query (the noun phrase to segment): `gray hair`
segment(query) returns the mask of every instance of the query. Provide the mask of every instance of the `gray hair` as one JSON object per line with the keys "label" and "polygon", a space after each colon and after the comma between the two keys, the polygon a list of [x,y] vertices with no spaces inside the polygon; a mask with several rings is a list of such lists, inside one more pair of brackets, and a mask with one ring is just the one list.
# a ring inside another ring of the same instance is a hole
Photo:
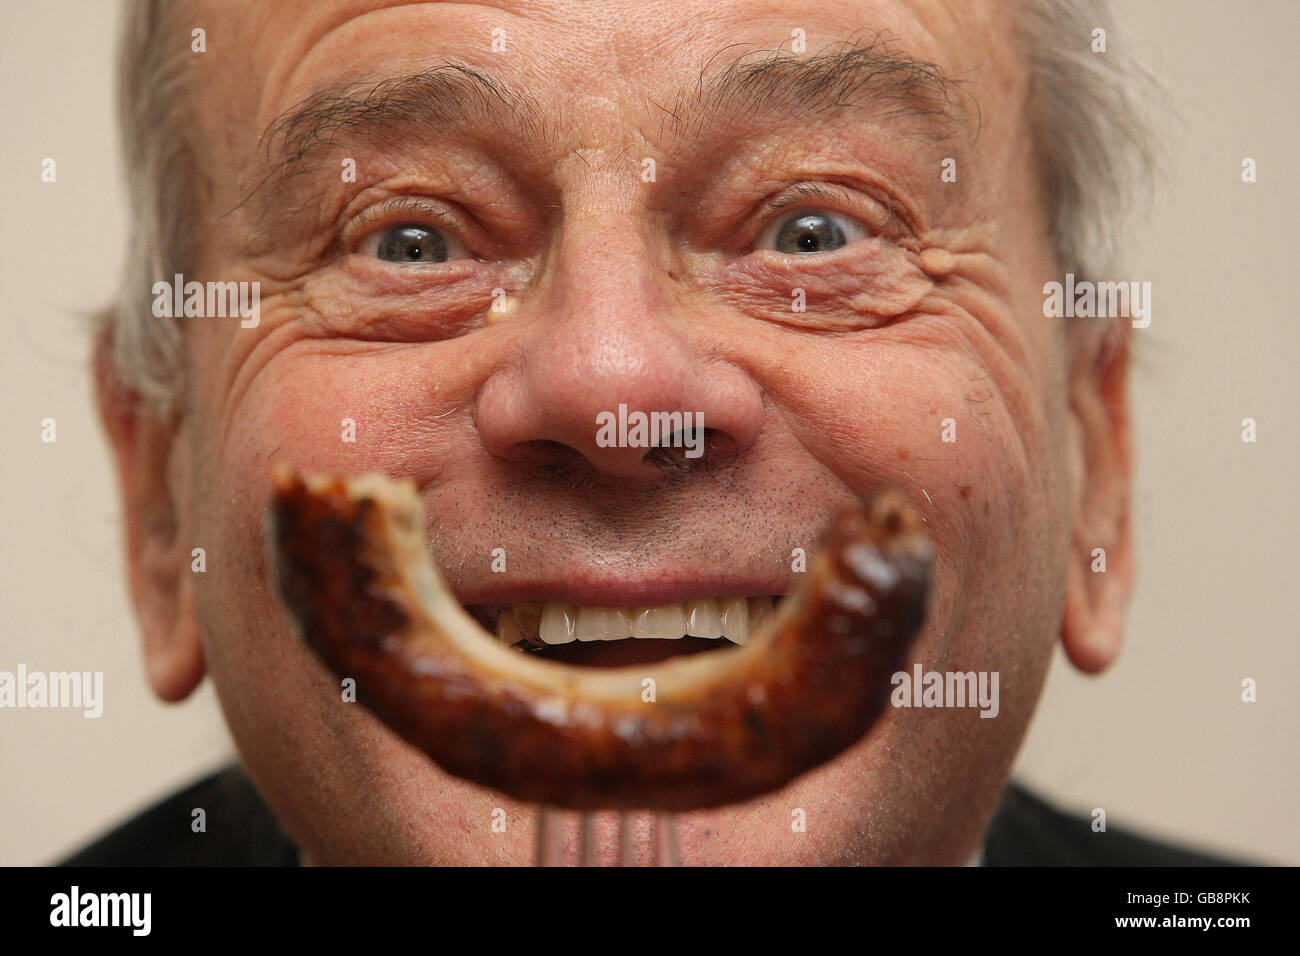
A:
{"label": "gray hair", "polygon": [[[189,5],[158,0],[125,0],[118,77],[118,115],[127,179],[130,220],[128,255],[116,304],[101,315],[115,372],[160,418],[178,410],[185,380],[185,354],[178,319],[153,316],[153,283],[191,273],[199,250],[193,237],[198,220],[201,144],[191,141],[187,81],[191,67],[187,45],[189,21],[180,19]],[[1055,255],[1062,270],[1092,276],[1111,266],[1127,215],[1148,192],[1155,157],[1143,103],[1160,91],[1149,75],[1121,52],[1092,53],[1090,47],[1092,30],[1112,24],[1108,0],[1021,0],[1019,29],[1030,72],[1028,119],[1033,133]]]}
{"label": "gray hair", "polygon": [[1152,109],[1165,106],[1163,89],[1149,72],[1120,49],[1091,52],[1092,31],[1101,27],[1109,34],[1112,22],[1108,0],[1022,0],[1020,24],[1030,75],[1028,119],[1034,138],[1043,192],[1047,199],[1053,248],[1062,271],[1097,277],[1113,266],[1128,222],[1149,198],[1153,176],[1159,165],[1156,133],[1150,124]]}
{"label": "gray hair", "polygon": [[126,0],[122,12],[122,32],[118,55],[117,110],[127,184],[129,223],[127,254],[116,304],[103,314],[101,321],[108,324],[112,363],[118,375],[160,418],[176,410],[183,390],[185,354],[178,320],[153,317],[153,283],[192,271],[198,249],[192,233],[197,203],[198,152],[188,140],[194,131],[189,121],[188,76],[191,67],[184,39],[189,32],[178,24],[177,15],[187,4],[139,0]]}

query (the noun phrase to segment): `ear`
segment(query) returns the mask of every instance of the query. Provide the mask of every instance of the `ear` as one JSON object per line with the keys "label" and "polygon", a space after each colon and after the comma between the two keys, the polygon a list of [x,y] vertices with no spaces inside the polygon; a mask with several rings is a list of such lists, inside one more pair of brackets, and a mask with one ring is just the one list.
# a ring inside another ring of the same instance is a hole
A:
{"label": "ear", "polygon": [[1131,432],[1128,399],[1128,379],[1130,359],[1129,322],[1115,318],[1113,328],[1072,330],[1069,388],[1068,432],[1071,492],[1072,542],[1062,629],[1063,648],[1074,665],[1086,673],[1098,673],[1110,665],[1118,655],[1123,638],[1124,620],[1133,585],[1131,506]]}
{"label": "ear", "polygon": [[173,702],[186,698],[203,679],[205,668],[194,604],[194,588],[185,508],[179,496],[189,493],[183,478],[184,458],[183,425],[179,415],[161,419],[150,413],[138,394],[122,380],[111,359],[111,344],[107,330],[97,337],[93,362],[98,411],[115,457],[123,504],[129,588],[142,634],[147,675],[152,689],[163,700]]}

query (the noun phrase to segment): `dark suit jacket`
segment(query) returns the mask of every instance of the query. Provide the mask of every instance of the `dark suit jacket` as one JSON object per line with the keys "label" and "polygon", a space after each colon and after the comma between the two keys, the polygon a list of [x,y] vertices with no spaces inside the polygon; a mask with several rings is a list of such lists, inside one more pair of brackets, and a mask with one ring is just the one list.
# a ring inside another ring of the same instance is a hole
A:
{"label": "dark suit jacket", "polygon": [[[86,866],[297,866],[298,850],[288,839],[242,769],[233,765],[182,790],[115,829],[66,860],[61,865]],[[1005,791],[986,838],[984,860],[986,866],[1051,865],[1152,866],[1243,865],[1151,839],[1110,827],[1104,835],[1092,832],[1089,818],[1062,813],[1013,782]],[[203,806],[207,814],[206,839],[176,839],[177,834],[190,835],[192,809]]]}

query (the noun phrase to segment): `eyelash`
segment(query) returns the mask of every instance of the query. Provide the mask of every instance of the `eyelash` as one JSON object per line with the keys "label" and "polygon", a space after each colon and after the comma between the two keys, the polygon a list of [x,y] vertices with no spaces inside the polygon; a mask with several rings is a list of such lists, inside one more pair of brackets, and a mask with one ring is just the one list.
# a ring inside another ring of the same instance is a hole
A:
{"label": "eyelash", "polygon": [[445,210],[425,200],[408,196],[402,196],[389,199],[360,213],[348,226],[346,231],[350,236],[347,247],[352,251],[356,251],[362,242],[379,230],[370,228],[376,224],[386,220],[385,226],[390,228],[409,222],[412,217],[422,220],[430,220],[435,227],[446,232],[463,245],[469,245],[460,235],[460,223]]}
{"label": "eyelash", "polygon": [[834,212],[836,207],[849,207],[850,212],[841,212],[842,215],[851,215],[860,220],[872,236],[882,234],[886,225],[894,216],[887,210],[882,222],[879,206],[873,205],[853,190],[835,183],[821,182],[804,182],[762,202],[757,209],[748,216],[745,234],[751,247],[766,228],[777,218],[808,207],[830,207]]}

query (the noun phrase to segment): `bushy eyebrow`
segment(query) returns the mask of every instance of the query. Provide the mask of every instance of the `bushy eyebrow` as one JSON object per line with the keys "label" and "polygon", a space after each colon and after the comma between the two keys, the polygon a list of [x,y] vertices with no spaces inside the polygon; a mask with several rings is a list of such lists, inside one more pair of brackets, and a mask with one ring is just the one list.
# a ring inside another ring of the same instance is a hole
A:
{"label": "bushy eyebrow", "polygon": [[978,124],[977,112],[959,83],[936,64],[891,48],[886,41],[878,37],[864,43],[845,42],[810,56],[783,50],[741,55],[714,72],[705,70],[693,96],[679,96],[673,111],[675,131],[679,134],[723,120],[735,121],[767,114],[808,117],[841,110],[864,110],[885,121],[913,120],[919,132],[936,141],[945,140],[961,129]]}
{"label": "bushy eyebrow", "polygon": [[487,125],[503,133],[511,132],[536,139],[547,129],[545,112],[528,92],[513,87],[470,65],[448,62],[412,74],[357,80],[317,92],[275,118],[258,141],[255,171],[242,206],[259,195],[268,206],[297,175],[307,169],[313,156],[344,141],[383,145],[394,144],[415,129],[431,135],[459,131],[472,124]]}
{"label": "bushy eyebrow", "polygon": [[327,147],[341,136],[362,136],[368,138],[394,130],[416,126],[462,125],[470,121],[487,121],[500,126],[504,121],[534,134],[545,113],[528,92],[514,88],[480,70],[464,64],[446,63],[412,74],[371,81],[359,81],[319,92],[280,116],[264,133],[260,146],[268,155],[277,154],[282,163],[300,163],[319,147]]}

